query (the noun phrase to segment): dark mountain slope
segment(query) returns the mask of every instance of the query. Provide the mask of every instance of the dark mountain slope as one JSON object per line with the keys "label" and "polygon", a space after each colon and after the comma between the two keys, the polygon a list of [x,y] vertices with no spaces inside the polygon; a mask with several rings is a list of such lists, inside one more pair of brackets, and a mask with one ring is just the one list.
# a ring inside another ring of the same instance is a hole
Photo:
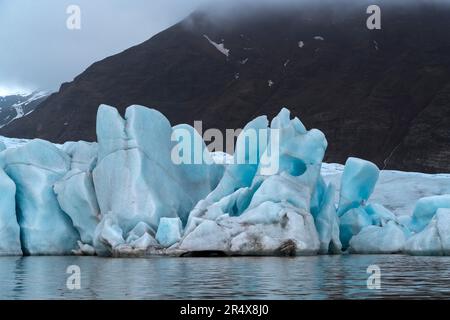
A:
{"label": "dark mountain slope", "polygon": [[[38,137],[57,142],[80,139],[95,140],[95,119],[98,105],[104,103],[118,107],[122,113],[129,104],[140,104],[159,109],[175,124],[203,120],[204,129],[212,127],[221,129],[242,127],[251,118],[263,114],[274,115],[285,105],[309,127],[320,128],[327,136],[329,147],[326,160],[343,163],[349,155],[369,159],[386,168],[432,172],[449,172],[450,166],[450,10],[448,6],[430,4],[411,7],[382,4],[382,30],[371,31],[366,28],[366,5],[347,7],[341,3],[337,6],[316,5],[281,8],[245,10],[241,9],[224,16],[198,12],[146,42],[94,64],[72,82],[63,85],[58,93],[52,95],[32,114],[0,130],[0,134],[18,137]],[[230,50],[227,58],[223,49]]]}

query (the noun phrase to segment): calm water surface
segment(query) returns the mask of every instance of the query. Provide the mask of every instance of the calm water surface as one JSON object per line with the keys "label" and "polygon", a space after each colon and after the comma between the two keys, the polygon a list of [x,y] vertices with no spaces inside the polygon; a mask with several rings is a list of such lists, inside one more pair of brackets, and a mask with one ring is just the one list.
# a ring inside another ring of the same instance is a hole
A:
{"label": "calm water surface", "polygon": [[[165,258],[161,257],[144,259],[118,259],[91,257],[0,257],[0,299],[201,299],[328,299],[343,298],[347,299],[360,298],[450,298],[450,257],[416,257],[397,255],[343,255],[286,258],[274,257],[212,258]],[[367,266],[377,264],[381,269],[381,290],[367,290]],[[78,265],[81,270],[81,290],[67,290],[66,282],[69,276],[66,272],[69,265]]]}

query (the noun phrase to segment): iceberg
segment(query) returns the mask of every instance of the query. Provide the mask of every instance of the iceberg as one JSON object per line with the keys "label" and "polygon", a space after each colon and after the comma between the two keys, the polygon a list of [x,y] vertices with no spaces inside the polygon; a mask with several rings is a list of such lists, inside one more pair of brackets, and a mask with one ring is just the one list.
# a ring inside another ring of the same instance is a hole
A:
{"label": "iceberg", "polygon": [[[419,199],[420,192],[411,193],[405,198],[409,204],[378,202],[389,197],[372,197],[380,173],[377,165],[362,159],[348,158],[344,167],[336,164],[328,165],[322,163],[328,143],[323,133],[316,129],[308,129],[284,107],[270,122],[265,115],[248,122],[237,138],[234,155],[209,151],[199,133],[191,126],[184,124],[173,126],[159,111],[136,105],[128,107],[123,118],[112,106],[100,105],[97,117],[97,142],[69,142],[59,145],[37,139],[13,145],[0,144],[0,255],[93,255],[118,257],[155,255],[303,255],[351,253],[405,253],[421,255],[450,255],[450,196],[437,191],[424,193],[427,197]],[[411,210],[412,200],[418,200],[411,215]],[[342,176],[332,175],[339,170]]]}
{"label": "iceberg", "polygon": [[70,167],[70,159],[68,155],[49,142],[36,139],[20,147],[7,149],[2,152],[2,160],[5,172],[14,182],[16,186],[16,212],[21,234],[21,245],[24,255],[60,255],[71,254],[72,250],[76,248],[79,235],[68,215],[62,211],[53,190],[53,184],[63,177]]}
{"label": "iceberg", "polygon": [[372,221],[372,225],[382,226],[386,225],[389,221],[397,221],[397,218],[394,213],[393,213],[382,205],[377,203],[372,203],[365,206],[365,210],[367,214],[368,214]]}
{"label": "iceberg", "polygon": [[[207,195],[215,185],[219,175],[221,166],[214,164],[175,164],[171,157],[177,143],[171,139],[173,130],[168,120],[158,111],[140,106],[131,106],[127,108],[124,120],[115,108],[103,105],[99,108],[97,120],[98,152],[97,164],[93,170],[93,182],[102,219],[108,219],[108,223],[100,223],[97,228],[110,226],[125,239],[136,225],[142,221],[156,231],[161,218],[180,218],[185,224],[189,213],[196,203]],[[114,235],[113,242],[108,244],[109,237],[102,237],[103,232],[99,229],[97,233],[102,238],[96,243],[101,243],[111,250],[119,243]],[[205,148],[202,140],[201,151]],[[195,134],[193,128],[188,131]],[[100,250],[105,251],[103,246]]]}
{"label": "iceberg", "polygon": [[[266,146],[252,152],[260,156],[254,163],[231,165],[227,166],[223,177],[216,188],[206,198],[199,201],[190,214],[185,233],[179,244],[170,248],[175,251],[180,250],[184,252],[211,251],[234,255],[248,254],[253,255],[272,255],[317,254],[321,246],[313,215],[311,213],[311,202],[316,189],[319,184],[320,168],[327,144],[324,134],[317,130],[307,131],[298,118],[291,119],[288,109],[283,109],[271,122],[270,129],[275,131],[278,135],[271,135],[266,140],[256,146]],[[266,117],[259,117],[248,124],[239,136],[235,156],[250,159],[249,150],[239,149],[241,140],[245,139],[248,129],[268,130]],[[337,216],[333,219],[328,200],[325,204],[321,216],[327,223],[321,223],[321,233],[335,235],[337,231],[337,224],[329,223],[328,220],[336,222]],[[269,153],[275,151],[273,148],[274,136],[279,144],[278,165],[268,164]],[[267,174],[265,169],[269,166],[276,169]],[[329,242],[325,246],[328,251]]]}
{"label": "iceberg", "polygon": [[235,154],[233,156],[232,164],[227,166],[216,188],[208,194],[204,201],[211,204],[229,195],[239,188],[248,187],[250,186],[256,174],[260,158],[256,157],[255,162],[244,161],[250,159],[250,154],[256,155],[264,152],[267,145],[267,137],[256,136],[256,143],[249,148],[245,148],[245,139],[253,131],[267,130],[268,126],[268,121],[266,116],[260,116],[247,124],[237,138]]}
{"label": "iceberg", "polygon": [[349,243],[349,250],[351,253],[368,254],[377,254],[400,253],[404,248],[407,237],[401,227],[394,221],[390,220],[383,226],[370,225],[364,228],[356,235],[352,237]]}
{"label": "iceberg", "polygon": [[340,231],[340,238],[342,245],[342,249],[348,249],[349,243],[353,236],[357,235],[362,229],[368,226],[372,225],[372,219],[362,207],[352,209],[348,210],[345,214],[340,217],[340,223],[339,227]]}
{"label": "iceberg", "polygon": [[71,170],[77,169],[81,171],[92,171],[96,164],[97,160],[98,147],[97,143],[91,143],[83,141],[79,141],[77,142],[67,142],[62,145],[61,149],[69,156],[71,160],[70,165]]}
{"label": "iceberg", "polygon": [[84,172],[77,169],[74,169],[70,171],[54,184],[54,191],[57,196],[58,203],[63,211],[71,218],[73,225],[77,230],[80,235],[81,240],[84,244],[93,245],[93,240],[95,231],[100,219],[100,211],[98,206],[91,172]]}
{"label": "iceberg", "polygon": [[74,226],[80,235],[82,246],[79,245],[81,252],[87,252],[92,253],[92,249],[86,250],[86,245],[93,246],[93,240],[95,231],[100,219],[100,210],[97,201],[95,189],[93,184],[92,171],[96,162],[97,156],[97,143],[78,142],[72,142],[66,143],[62,146],[62,150],[65,151],[70,158],[70,169],[60,180],[56,181],[53,188],[60,206],[63,211],[70,217]]}
{"label": "iceberg", "polygon": [[178,242],[181,238],[182,228],[182,221],[178,218],[161,218],[156,235],[156,241],[164,247],[169,247],[174,244]]}
{"label": "iceberg", "polygon": [[410,224],[410,229],[415,232],[419,232],[423,230],[429,223],[436,213],[439,208],[450,208],[450,195],[442,195],[438,196],[434,196],[422,198],[417,202],[413,212],[412,217]]}
{"label": "iceberg", "polygon": [[450,255],[450,209],[446,208],[439,208],[427,226],[420,232],[412,236],[407,242],[405,246],[405,252],[414,255]]}
{"label": "iceberg", "polygon": [[373,191],[379,176],[379,170],[376,165],[366,160],[350,157],[346,162],[343,172],[340,184],[340,188],[339,203],[337,213],[340,218],[340,238],[343,250],[349,247],[350,240],[366,227],[379,223],[376,219],[380,220],[379,214],[387,214],[380,208],[375,206],[371,207],[367,207],[367,202]]}
{"label": "iceberg", "polygon": [[15,201],[16,187],[14,183],[6,174],[2,168],[0,168],[0,191],[1,189],[0,198],[0,256],[13,255],[22,255],[20,236],[20,230],[16,215],[16,203]]}
{"label": "iceberg", "polygon": [[340,196],[338,210],[338,215],[341,216],[349,210],[365,204],[374,190],[377,181],[379,176],[379,170],[376,165],[368,161],[350,157],[346,162],[343,174],[341,180]]}
{"label": "iceberg", "polygon": [[182,252],[204,252],[211,251],[226,252],[229,250],[230,244],[229,245],[230,236],[224,228],[218,225],[215,221],[209,220],[204,220],[182,239],[181,243],[176,247]]}
{"label": "iceberg", "polygon": [[314,216],[315,224],[318,232],[320,244],[320,248],[319,253],[323,254],[332,253],[337,254],[341,252],[342,246],[340,239],[339,220],[336,209],[334,203],[335,193],[335,189],[333,185],[329,185],[326,190],[324,195],[322,201],[318,214]]}
{"label": "iceberg", "polygon": [[191,252],[217,251],[232,255],[305,255],[317,253],[320,245],[313,218],[309,213],[300,211],[291,205],[284,206],[280,203],[266,202],[246,212],[238,217],[231,217],[226,214],[215,220],[203,220],[190,232],[183,238],[178,247],[172,249],[176,251]]}
{"label": "iceberg", "polygon": [[375,203],[363,207],[369,219],[366,223],[370,221],[370,225],[362,226],[362,229],[351,238],[349,242],[349,252],[363,254],[378,254],[399,253],[403,251],[406,241],[411,235],[411,233],[407,227],[399,221],[393,213],[382,205]]}

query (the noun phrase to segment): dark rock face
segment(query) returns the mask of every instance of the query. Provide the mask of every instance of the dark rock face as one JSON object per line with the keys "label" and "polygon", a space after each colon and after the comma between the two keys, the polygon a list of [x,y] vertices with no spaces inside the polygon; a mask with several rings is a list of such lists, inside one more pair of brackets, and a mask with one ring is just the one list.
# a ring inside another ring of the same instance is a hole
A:
{"label": "dark rock face", "polygon": [[[185,123],[193,124],[193,120],[203,120],[203,128],[239,128],[257,115],[266,114],[271,118],[285,105],[309,128],[318,128],[326,134],[329,144],[326,161],[343,163],[350,155],[372,160],[382,168],[431,172],[450,172],[450,6],[426,4],[409,7],[382,2],[382,30],[366,29],[366,5],[345,6],[341,0],[338,5],[314,5],[285,8],[245,10],[241,8],[226,17],[197,12],[183,21],[143,43],[92,65],[72,82],[62,85],[60,91],[52,95],[32,114],[0,130],[0,134],[18,137],[38,137],[57,142],[82,139],[95,140],[95,122],[98,105],[103,103],[118,107],[122,113],[129,104],[140,104],[158,109],[168,117],[172,124]],[[205,35],[212,41],[230,50],[228,57],[209,42]]]}

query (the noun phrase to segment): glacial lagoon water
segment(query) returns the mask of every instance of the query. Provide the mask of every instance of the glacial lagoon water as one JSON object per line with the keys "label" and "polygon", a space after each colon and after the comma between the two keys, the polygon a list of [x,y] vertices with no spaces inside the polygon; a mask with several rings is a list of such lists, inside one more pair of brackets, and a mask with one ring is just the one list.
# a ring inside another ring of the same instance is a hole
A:
{"label": "glacial lagoon water", "polygon": [[[244,257],[222,258],[174,258],[160,257],[141,259],[119,259],[92,257],[0,257],[0,299],[349,299],[368,298],[372,299],[389,298],[450,298],[450,257],[420,257],[397,255],[342,255],[337,256],[287,257]],[[381,289],[367,289],[367,280],[370,275],[366,272],[369,265],[378,265],[381,272]],[[67,286],[68,273],[67,268],[72,265],[80,266],[80,289],[69,290]]]}

